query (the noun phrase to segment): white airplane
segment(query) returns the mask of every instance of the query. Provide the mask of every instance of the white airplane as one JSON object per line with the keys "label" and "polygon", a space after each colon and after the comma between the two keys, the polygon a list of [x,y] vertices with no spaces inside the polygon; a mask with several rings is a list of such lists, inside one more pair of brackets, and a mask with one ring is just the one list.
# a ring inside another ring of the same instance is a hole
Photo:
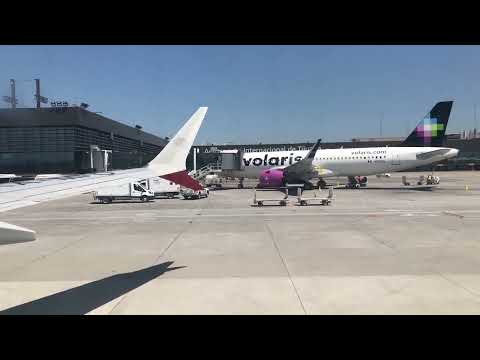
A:
{"label": "white airplane", "polygon": [[307,189],[311,179],[319,179],[318,186],[324,188],[326,184],[324,178],[343,176],[349,177],[347,187],[356,188],[366,184],[366,176],[400,171],[430,164],[455,157],[459,154],[457,149],[443,147],[446,129],[452,106],[453,101],[438,102],[429,113],[420,122],[413,131],[399,147],[380,147],[337,149],[319,149],[320,139],[310,151],[251,152],[243,155],[243,170],[231,171],[228,175],[241,178],[254,178],[259,179],[259,187],[278,187],[283,186],[287,183],[304,183]]}
{"label": "white airplane", "polygon": [[[138,181],[155,177],[161,177],[178,184],[194,190],[204,189],[197,181],[188,176],[186,169],[186,159],[208,109],[207,107],[200,107],[189,119],[156,157],[145,166],[141,168],[114,171],[107,174],[96,174],[84,175],[68,179],[52,179],[23,185],[17,184],[13,187],[0,187],[0,212],[17,208],[33,205],[42,202],[77,195],[99,189],[103,187]],[[12,242],[8,240],[21,238],[25,241],[34,240],[34,231],[9,224],[0,222],[0,244]]]}

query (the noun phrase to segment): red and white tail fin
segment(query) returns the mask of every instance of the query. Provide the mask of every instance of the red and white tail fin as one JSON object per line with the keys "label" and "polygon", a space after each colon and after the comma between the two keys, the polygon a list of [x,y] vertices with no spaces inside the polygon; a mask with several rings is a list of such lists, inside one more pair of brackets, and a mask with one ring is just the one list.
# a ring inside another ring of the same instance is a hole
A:
{"label": "red and white tail fin", "polygon": [[188,175],[186,169],[186,159],[192,146],[201,125],[209,107],[200,107],[190,118],[164,148],[147,166],[155,175],[174,182],[178,184],[195,190],[199,190],[203,188],[199,183]]}

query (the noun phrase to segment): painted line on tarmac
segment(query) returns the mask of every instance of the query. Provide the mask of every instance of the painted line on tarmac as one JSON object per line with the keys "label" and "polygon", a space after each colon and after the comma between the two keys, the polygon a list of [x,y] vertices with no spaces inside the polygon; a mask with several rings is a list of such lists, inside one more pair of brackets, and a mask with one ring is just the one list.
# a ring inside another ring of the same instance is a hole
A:
{"label": "painted line on tarmac", "polygon": [[[400,212],[396,213],[392,212],[387,213],[383,212],[332,212],[328,213],[324,212],[314,213],[294,213],[290,212],[280,213],[259,213],[241,214],[237,213],[223,214],[202,214],[200,218],[224,218],[247,217],[269,216],[270,217],[297,217],[342,216],[418,216],[438,216],[442,215],[447,216],[444,210],[439,211],[423,212]],[[85,217],[81,216],[73,217],[29,217],[31,218],[22,217],[22,221],[44,221],[61,220],[84,221],[97,221],[101,222],[111,220],[115,220],[134,219],[129,215],[123,216],[105,216]],[[150,216],[145,216],[150,219],[176,219],[191,219],[193,214],[177,215],[152,215]],[[476,211],[465,211],[471,213],[480,213],[480,210]],[[455,210],[455,213],[463,213],[463,211]]]}

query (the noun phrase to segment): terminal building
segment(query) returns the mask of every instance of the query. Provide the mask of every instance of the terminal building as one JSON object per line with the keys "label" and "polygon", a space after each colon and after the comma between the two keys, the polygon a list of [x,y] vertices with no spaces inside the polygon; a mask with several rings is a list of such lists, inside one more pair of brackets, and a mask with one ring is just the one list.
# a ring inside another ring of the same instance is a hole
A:
{"label": "terminal building", "polygon": [[132,127],[87,110],[83,107],[76,106],[57,108],[22,108],[0,109],[0,173],[30,174],[47,173],[80,173],[140,167],[146,164],[158,154],[167,143],[166,139],[142,131],[140,126]]}

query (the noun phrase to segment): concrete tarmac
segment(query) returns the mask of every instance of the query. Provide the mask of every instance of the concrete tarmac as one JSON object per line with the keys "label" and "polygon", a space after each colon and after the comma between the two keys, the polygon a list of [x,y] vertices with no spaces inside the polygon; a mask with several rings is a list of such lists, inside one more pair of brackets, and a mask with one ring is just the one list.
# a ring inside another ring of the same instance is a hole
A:
{"label": "concrete tarmac", "polygon": [[[401,184],[401,176],[406,175],[412,180],[424,173],[394,174],[390,179],[369,177],[369,188],[357,190],[336,189],[334,202],[329,206],[296,206],[294,196],[287,206],[252,207],[253,189],[211,191],[209,198],[197,200],[161,199],[148,203],[131,203],[95,204],[90,194],[48,202],[2,213],[2,221],[33,229],[37,232],[37,241],[0,246],[0,314],[480,314],[480,172],[459,172],[438,172],[442,183],[430,192],[405,189]],[[336,184],[337,178],[328,182]]]}

